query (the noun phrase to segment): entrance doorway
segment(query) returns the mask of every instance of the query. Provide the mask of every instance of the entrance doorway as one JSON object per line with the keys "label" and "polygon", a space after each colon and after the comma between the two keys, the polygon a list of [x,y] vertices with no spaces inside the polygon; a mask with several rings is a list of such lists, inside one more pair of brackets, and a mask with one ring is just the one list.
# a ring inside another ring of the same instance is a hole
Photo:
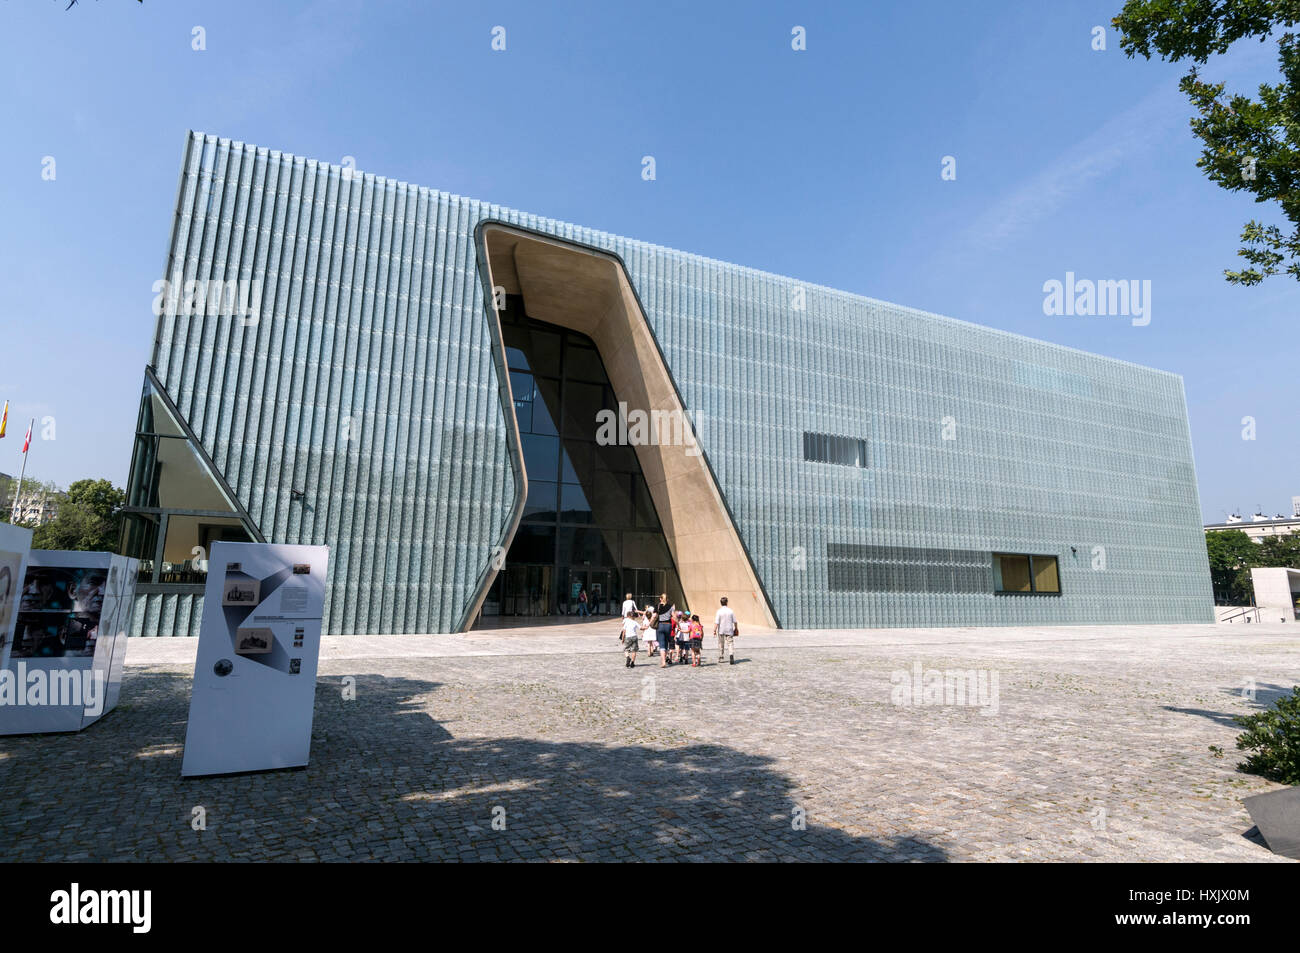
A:
{"label": "entrance doorway", "polygon": [[531,565],[515,564],[505,566],[499,574],[484,603],[483,612],[484,616],[544,616],[552,614],[554,602],[554,567],[547,565]]}
{"label": "entrance doorway", "polygon": [[611,578],[616,576],[616,571],[609,569],[569,568],[566,573],[568,582],[566,591],[567,601],[564,614],[579,616],[583,615],[581,593],[586,592],[586,613],[592,616],[608,616],[617,612],[617,606],[611,606]]}
{"label": "entrance doorway", "polygon": [[503,564],[483,603],[482,617],[551,617],[576,619],[583,615],[581,596],[586,592],[586,615],[616,618],[628,591],[640,606],[655,602],[662,591],[680,604],[682,596],[677,573],[634,447],[597,441],[599,413],[617,408],[614,390],[592,339],[576,331],[533,320],[524,313],[522,298],[509,294],[500,317],[528,484],[524,512]]}

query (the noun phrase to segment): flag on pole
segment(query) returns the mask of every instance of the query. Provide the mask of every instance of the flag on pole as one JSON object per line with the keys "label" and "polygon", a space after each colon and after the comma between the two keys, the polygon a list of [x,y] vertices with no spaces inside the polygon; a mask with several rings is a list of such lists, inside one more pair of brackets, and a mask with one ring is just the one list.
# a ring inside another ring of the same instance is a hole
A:
{"label": "flag on pole", "polygon": [[7,425],[8,409],[9,403],[6,399],[4,406],[3,413],[0,417],[0,438],[4,438]]}
{"label": "flag on pole", "polygon": [[33,424],[34,426],[34,418],[28,428],[26,434],[24,445],[21,452],[26,454],[29,448],[31,439]]}

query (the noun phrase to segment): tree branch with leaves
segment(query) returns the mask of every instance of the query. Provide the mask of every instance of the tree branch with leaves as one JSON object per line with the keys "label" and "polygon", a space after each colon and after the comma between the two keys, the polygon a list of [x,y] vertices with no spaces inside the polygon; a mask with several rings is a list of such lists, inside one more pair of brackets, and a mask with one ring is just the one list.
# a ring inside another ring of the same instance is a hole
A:
{"label": "tree branch with leaves", "polygon": [[1230,283],[1254,286],[1272,275],[1288,274],[1300,281],[1300,37],[1289,31],[1276,37],[1281,82],[1258,86],[1258,100],[1239,94],[1224,98],[1225,84],[1204,81],[1198,71],[1212,56],[1226,52],[1236,41],[1254,37],[1267,44],[1278,30],[1286,31],[1300,23],[1300,0],[1128,0],[1112,23],[1121,34],[1121,46],[1128,56],[1158,57],[1173,62],[1188,59],[1193,65],[1179,85],[1197,111],[1190,125],[1203,147],[1197,164],[1211,180],[1228,190],[1253,194],[1255,203],[1275,203],[1292,229],[1251,219],[1243,228],[1239,253],[1248,266],[1239,270],[1224,269]]}

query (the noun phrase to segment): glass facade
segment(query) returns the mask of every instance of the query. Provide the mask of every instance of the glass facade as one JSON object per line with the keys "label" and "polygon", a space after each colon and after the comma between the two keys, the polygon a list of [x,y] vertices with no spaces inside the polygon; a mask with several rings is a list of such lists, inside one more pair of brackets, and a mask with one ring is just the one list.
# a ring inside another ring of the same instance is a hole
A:
{"label": "glass facade", "polygon": [[[574,582],[640,598],[670,584],[655,515],[674,526],[689,514],[654,514],[629,463],[582,446],[592,409],[610,398],[599,358],[582,338],[531,325],[502,347],[479,232],[489,222],[616,255],[695,429],[703,455],[776,619],[786,627],[997,625],[1211,622],[1212,598],[1182,382],[1171,374],[466,198],[216,137],[191,134],[187,141],[166,274],[184,281],[252,281],[256,321],[225,314],[164,315],[157,323],[151,368],[230,505],[219,505],[202,478],[187,479],[194,495],[168,502],[168,487],[149,474],[184,473],[183,442],[155,424],[138,435],[127,538],[131,554],[153,553],[152,578],[193,578],[183,554],[242,519],[257,538],[331,545],[326,631],[338,633],[444,632],[466,627],[487,595],[501,614],[569,611]],[[169,591],[145,592],[140,632],[191,634],[197,618],[195,596]],[[1024,571],[1050,598],[1009,598],[994,581],[994,553],[1054,558]],[[494,560],[503,552],[510,567],[501,585]],[[519,420],[521,446],[515,447],[509,413]]]}
{"label": "glass facade", "polygon": [[602,409],[617,410],[617,398],[594,343],[584,334],[527,318],[520,297],[510,296],[499,316],[528,486],[521,524],[483,604],[483,616],[617,615],[627,592],[643,607],[665,592],[678,601],[682,590],[634,449],[596,442],[597,416]]}

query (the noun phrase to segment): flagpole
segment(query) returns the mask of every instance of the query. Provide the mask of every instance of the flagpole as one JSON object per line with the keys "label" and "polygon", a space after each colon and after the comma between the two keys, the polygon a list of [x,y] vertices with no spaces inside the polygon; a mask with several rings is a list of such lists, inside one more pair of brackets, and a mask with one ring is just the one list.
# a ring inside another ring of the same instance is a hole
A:
{"label": "flagpole", "polygon": [[23,451],[23,459],[19,477],[16,488],[10,516],[11,522],[16,524],[18,521],[16,517],[18,510],[22,483],[25,474],[25,470],[30,442],[30,437],[34,424],[34,418],[32,418],[27,434],[27,437]]}

